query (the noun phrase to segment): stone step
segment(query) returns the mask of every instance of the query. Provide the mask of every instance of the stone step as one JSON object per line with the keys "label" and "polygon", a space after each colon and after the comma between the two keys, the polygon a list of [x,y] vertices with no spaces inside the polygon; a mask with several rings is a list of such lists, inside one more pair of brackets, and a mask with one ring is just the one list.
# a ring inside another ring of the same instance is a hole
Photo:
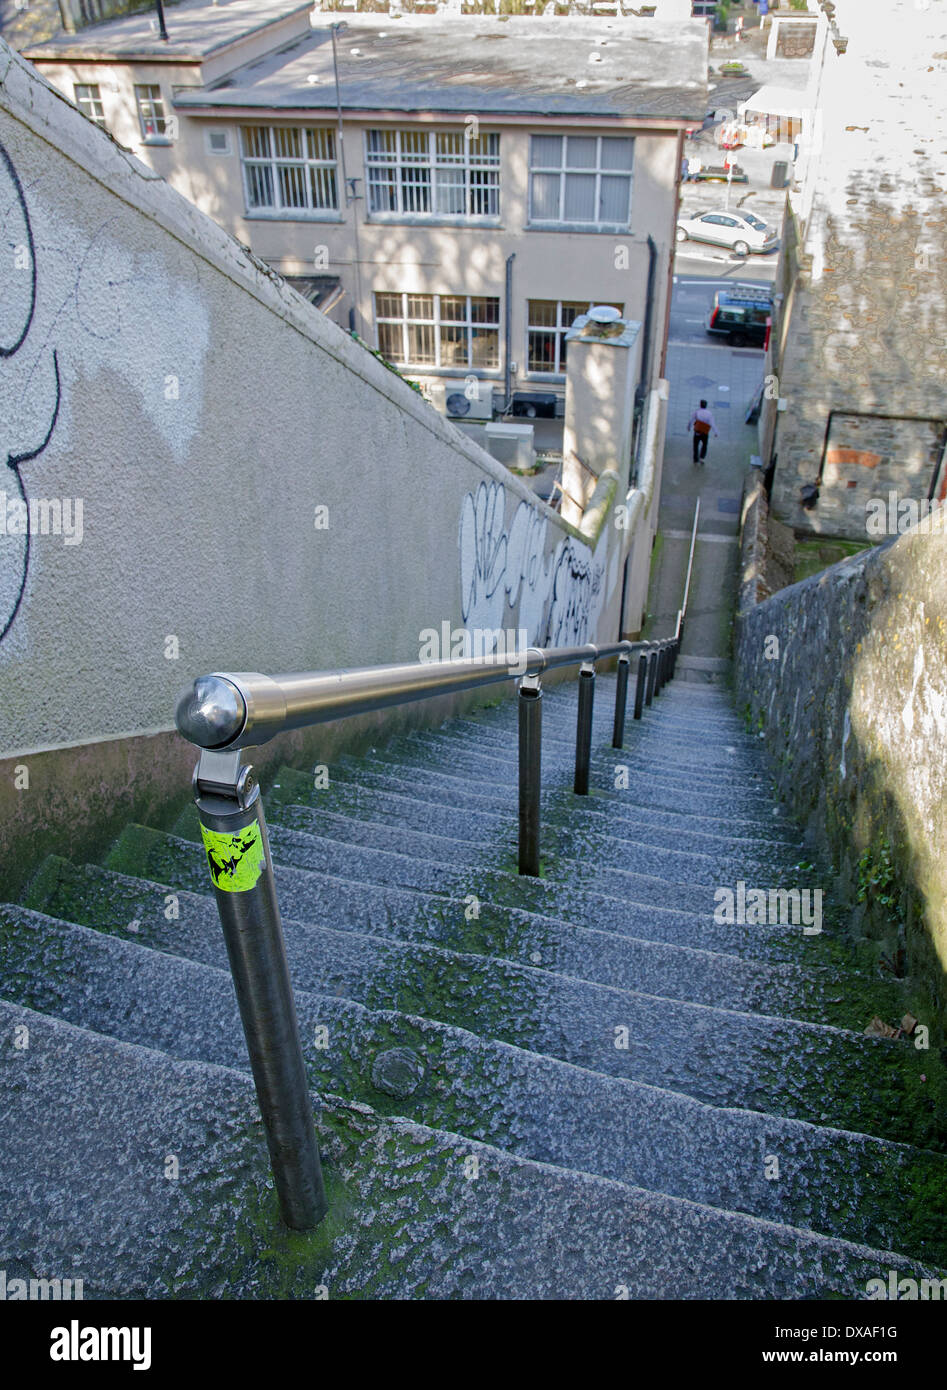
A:
{"label": "stone step", "polygon": [[[420,981],[427,1015],[436,1008],[440,1019],[596,1070],[680,1091],[714,1105],[736,1105],[910,1142],[914,1136],[914,1106],[901,1112],[904,1094],[925,1094],[919,1078],[924,1069],[924,1055],[905,1044],[897,1046],[834,1027],[718,1009],[554,975],[537,967],[532,976],[533,991],[528,1014],[490,993],[487,1022],[468,986],[453,985],[450,969],[440,972],[432,982]],[[177,843],[195,871],[202,858],[199,848]],[[852,1028],[865,1026],[861,1018],[852,1018]]]}
{"label": "stone step", "polygon": [[[484,776],[483,769],[463,768],[459,759],[443,757],[439,764],[408,761],[395,753],[376,750],[357,759],[345,754],[330,770],[330,775],[336,775],[340,765],[361,774],[370,773],[386,776],[416,787],[424,787],[426,796],[436,789],[459,805],[471,795],[507,805],[515,801],[517,782],[513,775],[501,779]],[[728,821],[732,818],[756,823],[781,816],[780,808],[771,799],[755,793],[690,795],[684,785],[651,777],[646,771],[626,762],[628,786],[621,788],[630,801],[660,808]],[[594,758],[591,766],[590,793],[594,795],[615,788],[615,763],[610,760],[605,764]],[[546,768],[543,790],[572,786],[572,772],[568,766]]]}
{"label": "stone step", "polygon": [[[590,785],[613,785],[616,763],[628,767],[629,778],[646,785],[652,793],[658,790],[698,808],[725,808],[732,806],[744,815],[764,816],[770,813],[774,804],[767,781],[734,775],[730,781],[700,781],[690,778],[685,769],[659,772],[616,755],[614,750],[594,749],[590,761]],[[443,785],[468,784],[472,781],[490,786],[515,788],[519,780],[515,746],[506,759],[490,758],[483,754],[466,754],[451,743],[449,749],[430,747],[426,741],[406,737],[392,740],[388,748],[375,750],[371,757],[359,760],[370,765],[381,764],[428,779],[436,779]],[[543,755],[543,767],[547,782],[571,782],[575,758],[573,753],[559,759]]]}
{"label": "stone step", "polygon": [[[292,803],[378,825],[403,826],[456,839],[472,839],[487,844],[502,844],[510,850],[516,845],[517,827],[506,813],[453,808],[448,805],[428,802],[397,792],[387,792],[338,779],[317,788],[311,775],[282,765],[265,797],[267,817],[278,820],[277,808]],[[668,826],[644,811],[636,818],[615,827],[612,818],[598,809],[595,798],[575,812],[578,829],[569,824],[544,824],[543,839],[554,853],[575,857],[569,850],[577,836],[594,835],[606,862],[620,863],[626,842],[639,846],[653,845],[713,856],[741,855],[741,862],[771,863],[773,856],[790,851],[797,860],[801,846],[784,841],[766,841],[766,856],[760,853],[757,839],[700,831],[687,831],[677,824]],[[198,835],[196,811],[190,806],[175,824],[174,833],[193,839]]]}
{"label": "stone step", "polygon": [[889,1252],[650,1192],[613,1180],[521,1159],[484,1144],[326,1096],[317,1119],[331,1214],[312,1234],[288,1234],[278,1224],[252,1083],[240,1072],[189,1062],[111,1040],[21,1007],[0,1002],[0,1026],[5,1037],[28,1032],[29,1047],[2,1050],[0,1108],[8,1119],[0,1205],[0,1237],[8,1278],[36,1270],[82,1277],[87,1298],[437,1298],[460,1297],[582,1299],[864,1297],[869,1279],[936,1277],[936,1271]]}
{"label": "stone step", "polygon": [[[623,828],[626,823],[636,826],[644,819],[653,826],[695,830],[725,836],[730,832],[742,838],[755,835],[759,840],[794,842],[799,830],[778,817],[778,811],[767,818],[701,814],[682,808],[677,794],[665,798],[667,804],[655,804],[653,790],[640,780],[629,779],[629,787],[617,792],[613,790],[613,779],[609,777],[607,787],[591,786],[589,798],[572,801],[574,813],[607,812],[610,823]],[[517,813],[512,788],[492,793],[482,787],[474,791],[458,784],[446,788],[414,775],[393,775],[390,770],[375,771],[363,761],[342,757],[329,768],[329,786],[342,783],[359,787],[364,791],[387,793],[415,800],[427,807],[447,807],[509,817]],[[550,792],[548,781],[543,794],[544,828],[548,820],[546,811],[555,795],[557,807],[568,783]]]}
{"label": "stone step", "polygon": [[[658,875],[669,882],[716,885],[734,883],[744,874],[752,885],[775,886],[784,882],[791,886],[812,887],[811,878],[793,872],[790,866],[766,865],[739,855],[711,855],[623,840],[610,847],[593,831],[577,830],[570,833],[565,827],[543,843],[547,859],[556,863],[557,870],[576,884],[587,882],[601,891],[621,895],[626,874]],[[308,806],[281,804],[278,815],[270,814],[270,823],[355,847],[374,849],[460,866],[501,871],[508,868],[517,851],[515,835],[508,834],[498,843],[448,837],[401,826],[383,825]]]}
{"label": "stone step", "polygon": [[[752,744],[748,748],[732,742],[717,743],[694,738],[686,740],[668,734],[658,735],[652,728],[626,721],[622,750],[613,749],[611,716],[606,720],[596,721],[593,727],[593,746],[604,756],[635,756],[656,769],[694,765],[698,775],[739,771],[771,778],[771,771],[761,750]],[[455,719],[430,733],[438,746],[444,747],[448,740],[454,740],[471,752],[482,751],[492,757],[516,756],[518,730],[515,722],[503,727],[487,728],[473,721]],[[543,750],[552,749],[562,758],[574,757],[576,734],[573,722],[562,728],[543,720]]]}
{"label": "stone step", "polygon": [[[730,1010],[844,1025],[853,1017],[853,989],[862,1007],[867,981],[834,968],[768,963],[573,928],[539,947],[508,956],[496,952],[494,939],[477,942],[472,922],[454,937],[446,926],[442,944],[402,938],[395,923],[385,935],[340,926],[338,914],[311,909],[302,921],[283,914],[293,979],[308,990],[357,998],[373,1005],[425,1012],[427,982],[449,976],[466,982],[471,1001],[503,994],[509,1009],[531,1006],[536,970],[649,995],[710,1005]],[[92,866],[78,867],[51,857],[32,885],[25,904],[38,912],[150,944],[156,948],[214,964],[224,960],[216,906],[211,895],[176,891],[172,921],[165,917],[171,888]],[[878,982],[872,992],[875,1009],[888,1018],[904,1012],[903,998],[895,985]]]}
{"label": "stone step", "polygon": [[[946,1262],[947,1242],[937,1242],[931,1221],[905,1220],[904,1188],[945,1184],[947,1158],[892,1144],[750,1113],[714,1109],[660,1090],[606,1077],[417,1017],[363,1008],[347,999],[312,994],[296,980],[296,1002],[310,1085],[437,1128],[442,1126],[529,1158],[592,1173],[673,1195],[854,1239],[881,1243],[916,1258]],[[14,908],[1,908],[8,999],[119,1042],[158,1050],[176,1059],[247,1072],[245,1047],[222,942],[193,925],[185,929],[216,955],[216,965],[164,953],[178,923],[154,924],[160,948],[95,932]],[[767,1158],[778,1163],[779,1177],[766,1177]],[[325,1029],[326,1047],[314,1046],[317,1029]]]}
{"label": "stone step", "polygon": [[[311,919],[314,912],[331,913],[332,924],[383,935],[455,944],[460,940],[475,941],[474,951],[525,960],[535,953],[559,952],[566,937],[588,929],[602,946],[614,938],[617,950],[630,938],[771,961],[790,961],[809,965],[834,963],[826,936],[801,937],[797,926],[763,926],[715,921],[712,914],[678,911],[667,907],[597,898],[592,922],[585,895],[575,901],[565,894],[547,913],[491,899],[472,890],[459,895],[351,880],[275,861],[275,873],[282,914],[302,920]],[[191,842],[144,827],[129,825],[109,853],[108,866],[117,871],[201,894],[208,890],[208,870],[202,852]],[[570,919],[569,907],[581,910]]]}

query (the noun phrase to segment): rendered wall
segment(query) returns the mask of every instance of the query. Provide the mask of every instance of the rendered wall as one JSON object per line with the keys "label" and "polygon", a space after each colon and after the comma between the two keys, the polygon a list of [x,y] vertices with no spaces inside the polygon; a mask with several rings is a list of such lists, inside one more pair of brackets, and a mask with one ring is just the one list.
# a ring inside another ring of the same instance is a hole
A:
{"label": "rendered wall", "polygon": [[[276,672],[418,660],[424,629],[525,628],[531,644],[616,640],[624,535],[605,526],[595,549],[386,369],[46,86],[26,64],[0,43],[0,423],[6,515],[0,546],[0,752],[4,776],[29,763],[34,788],[44,783],[40,754],[58,749],[56,787],[23,820],[49,830],[94,818],[82,789],[94,785],[96,805],[118,797],[118,810],[160,783],[162,767],[136,751],[135,739],[169,738],[176,695],[197,673],[224,668]],[[129,754],[116,762],[114,748],[70,780],[69,749],[120,742]],[[27,850],[5,790],[2,852],[7,868]],[[11,522],[23,499],[42,509],[50,534],[24,534]]]}

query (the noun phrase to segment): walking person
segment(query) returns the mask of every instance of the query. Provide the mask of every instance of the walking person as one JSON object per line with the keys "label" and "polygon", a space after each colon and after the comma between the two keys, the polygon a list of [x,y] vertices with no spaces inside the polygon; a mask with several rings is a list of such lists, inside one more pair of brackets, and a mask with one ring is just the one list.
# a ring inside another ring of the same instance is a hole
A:
{"label": "walking person", "polygon": [[705,461],[710,432],[712,431],[715,437],[719,437],[713,414],[708,407],[707,400],[701,399],[698,408],[693,412],[687,427],[688,431],[693,430],[693,461],[695,465]]}

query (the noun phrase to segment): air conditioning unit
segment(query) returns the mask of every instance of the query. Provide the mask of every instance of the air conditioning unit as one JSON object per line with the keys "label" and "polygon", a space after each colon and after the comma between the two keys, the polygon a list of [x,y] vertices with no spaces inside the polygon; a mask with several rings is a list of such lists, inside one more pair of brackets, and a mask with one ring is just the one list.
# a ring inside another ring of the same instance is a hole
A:
{"label": "air conditioning unit", "polygon": [[448,417],[457,420],[493,420],[493,387],[480,382],[478,397],[470,398],[462,387],[449,384],[433,384],[430,389],[430,399],[435,408]]}

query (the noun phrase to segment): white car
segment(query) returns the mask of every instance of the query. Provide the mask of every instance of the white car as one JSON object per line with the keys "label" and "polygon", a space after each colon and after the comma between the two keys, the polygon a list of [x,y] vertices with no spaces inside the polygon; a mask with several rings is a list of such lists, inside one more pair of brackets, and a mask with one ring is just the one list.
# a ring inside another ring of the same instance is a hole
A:
{"label": "white car", "polygon": [[764,253],[778,249],[778,232],[752,213],[709,211],[678,219],[676,238],[679,243],[689,239],[730,247],[738,255],[745,256],[751,253]]}

